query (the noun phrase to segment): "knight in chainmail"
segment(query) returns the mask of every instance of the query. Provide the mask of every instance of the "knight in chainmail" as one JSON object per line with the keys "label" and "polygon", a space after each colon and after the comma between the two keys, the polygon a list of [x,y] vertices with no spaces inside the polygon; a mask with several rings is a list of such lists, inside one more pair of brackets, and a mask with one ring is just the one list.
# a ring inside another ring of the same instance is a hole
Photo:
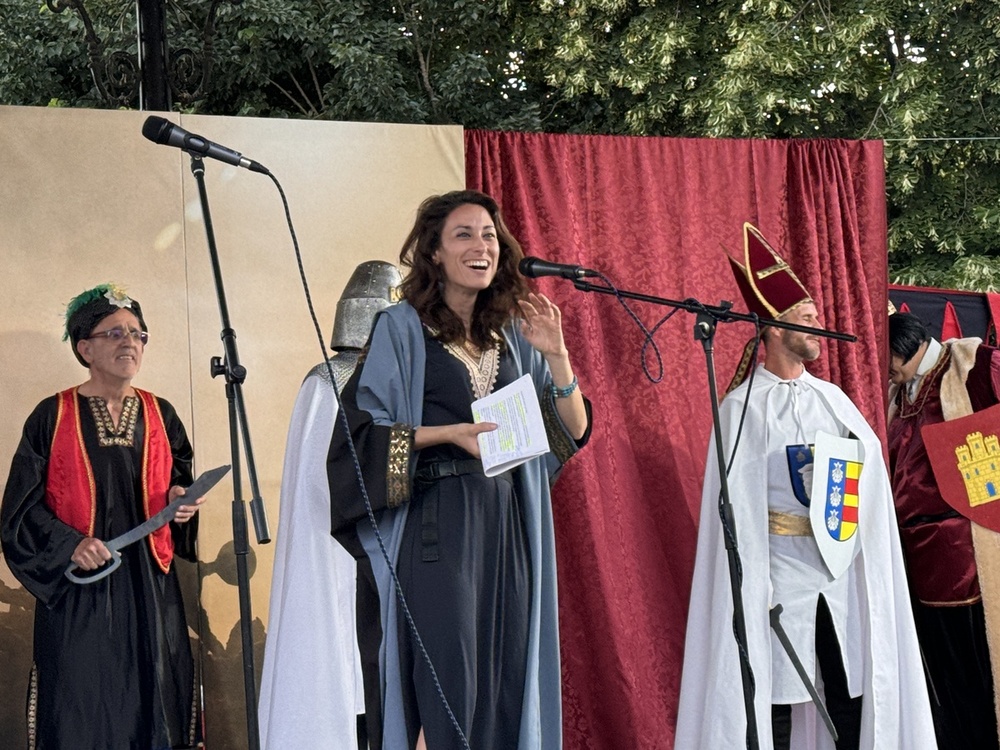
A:
{"label": "knight in chainmail", "polygon": [[[350,748],[364,742],[365,726],[358,717],[366,712],[355,624],[356,568],[354,558],[330,536],[330,493],[326,470],[327,455],[339,405],[331,381],[331,375],[339,392],[356,368],[376,313],[394,303],[401,277],[395,266],[381,261],[367,261],[357,266],[338,303],[331,344],[334,356],[311,369],[301,386],[292,415],[284,461],[278,529],[270,601],[270,614],[260,694],[259,717],[262,747],[272,750],[306,747]],[[377,669],[368,671],[377,677]]]}
{"label": "knight in chainmail", "polygon": [[[396,267],[384,261],[368,261],[358,266],[348,283],[338,304],[331,344],[335,354],[328,360],[332,367],[338,390],[342,389],[357,365],[363,348],[367,342],[375,315],[380,311],[398,300],[397,288],[401,282],[401,277]],[[313,368],[307,377],[319,376],[329,383],[330,373],[325,364],[321,363]]]}

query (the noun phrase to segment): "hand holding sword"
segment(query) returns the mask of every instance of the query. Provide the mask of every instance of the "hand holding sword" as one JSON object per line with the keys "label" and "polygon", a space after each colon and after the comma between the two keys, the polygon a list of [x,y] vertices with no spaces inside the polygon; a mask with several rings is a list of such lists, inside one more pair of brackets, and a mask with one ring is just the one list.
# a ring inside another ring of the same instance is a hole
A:
{"label": "hand holding sword", "polygon": [[[71,561],[79,570],[86,571],[96,570],[112,559],[112,554],[103,541],[95,537],[87,537],[80,541],[71,557]],[[203,496],[194,500],[191,505],[177,505],[177,511],[172,520],[177,523],[185,523],[191,519],[198,510],[197,506],[204,502],[205,497]],[[169,489],[168,500],[168,505],[172,504],[178,497],[186,494],[186,490],[179,486],[174,486]]]}
{"label": "hand holding sword", "polygon": [[[71,557],[71,563],[65,571],[66,577],[78,584],[90,583],[104,578],[121,564],[120,549],[144,537],[173,520],[179,523],[186,523],[192,518],[204,501],[206,493],[231,469],[226,465],[205,472],[187,489],[176,486],[170,488],[167,506],[148,520],[126,533],[106,542],[93,537],[87,537],[78,544]],[[96,570],[106,565],[105,569],[94,575],[78,576],[78,572]]]}

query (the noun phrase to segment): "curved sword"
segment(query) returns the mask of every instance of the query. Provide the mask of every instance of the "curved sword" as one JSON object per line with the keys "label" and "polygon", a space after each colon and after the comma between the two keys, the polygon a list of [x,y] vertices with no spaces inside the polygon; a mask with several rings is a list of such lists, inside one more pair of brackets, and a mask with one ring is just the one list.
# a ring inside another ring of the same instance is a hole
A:
{"label": "curved sword", "polygon": [[173,520],[180,506],[189,505],[204,495],[230,471],[231,465],[224,465],[204,472],[188,487],[185,494],[177,498],[160,511],[146,521],[127,532],[106,542],[105,545],[112,555],[111,559],[95,573],[84,575],[76,575],[80,570],[73,562],[65,569],[65,576],[76,584],[88,584],[103,579],[121,565],[121,549],[145,537]]}

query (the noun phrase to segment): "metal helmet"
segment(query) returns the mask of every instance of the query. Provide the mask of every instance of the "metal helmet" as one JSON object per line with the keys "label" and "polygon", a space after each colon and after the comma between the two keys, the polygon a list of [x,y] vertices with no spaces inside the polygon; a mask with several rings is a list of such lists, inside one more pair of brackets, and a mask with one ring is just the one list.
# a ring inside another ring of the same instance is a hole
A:
{"label": "metal helmet", "polygon": [[335,351],[363,348],[368,339],[374,317],[381,310],[398,301],[398,288],[402,281],[400,273],[394,265],[383,261],[366,261],[357,266],[346,286],[337,307],[331,345]]}

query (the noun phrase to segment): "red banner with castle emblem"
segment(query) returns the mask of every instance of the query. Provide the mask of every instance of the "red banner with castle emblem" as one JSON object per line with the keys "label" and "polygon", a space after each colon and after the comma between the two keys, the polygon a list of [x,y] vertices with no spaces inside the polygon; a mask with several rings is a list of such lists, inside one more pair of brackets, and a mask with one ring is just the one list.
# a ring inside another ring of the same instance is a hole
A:
{"label": "red banner with castle emblem", "polygon": [[923,426],[921,432],[941,496],[954,509],[977,524],[995,531],[1000,531],[1000,501],[1000,404],[959,419]]}

